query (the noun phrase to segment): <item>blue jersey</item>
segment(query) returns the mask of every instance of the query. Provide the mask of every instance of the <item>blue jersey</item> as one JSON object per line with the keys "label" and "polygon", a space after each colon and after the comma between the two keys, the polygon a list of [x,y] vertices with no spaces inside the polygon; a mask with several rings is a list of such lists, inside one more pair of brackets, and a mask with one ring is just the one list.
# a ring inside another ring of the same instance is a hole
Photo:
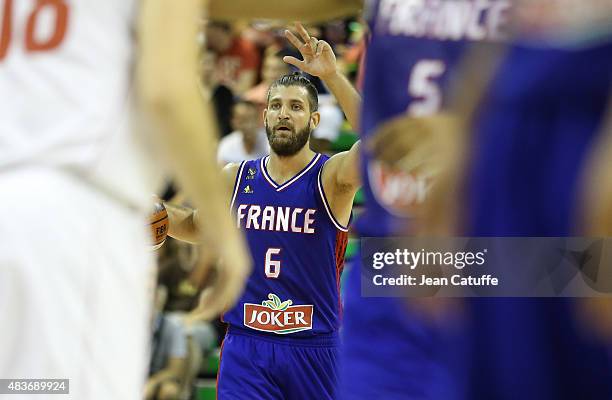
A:
{"label": "blue jersey", "polygon": [[[492,45],[504,39],[504,21],[511,3],[503,0],[485,2],[473,1],[403,1],[382,0],[370,1],[367,11],[371,33],[366,55],[361,127],[364,140],[377,133],[377,128],[387,120],[405,115],[422,116],[436,113],[448,104],[447,95],[449,84],[458,74],[458,66],[471,42]],[[387,298],[365,298],[360,296],[360,267],[357,259],[358,266],[349,272],[345,302],[347,311],[343,333],[341,394],[343,399],[369,399],[374,398],[463,400],[464,396],[464,379],[454,372],[465,358],[450,349],[465,349],[461,323],[455,318],[448,318],[443,326],[434,326],[420,314],[410,311],[403,299]],[[358,231],[364,236],[390,236],[406,230],[411,209],[424,203],[428,177],[407,175],[387,169],[371,157],[366,147],[362,147],[362,174],[367,208],[357,221]],[[394,362],[392,372],[384,367]]]}
{"label": "blue jersey", "polygon": [[489,87],[474,125],[475,135],[467,189],[469,209],[466,209],[468,236],[566,236],[575,233],[580,178],[593,141],[602,127],[612,83],[612,38],[608,41],[579,48],[556,48],[524,42],[516,42],[508,47],[507,53]]}
{"label": "blue jersey", "polygon": [[[595,43],[579,48],[564,48],[516,42],[511,46],[492,81],[474,125],[474,139],[471,163],[468,171],[466,223],[468,236],[572,236],[578,225],[581,177],[585,171],[585,163],[602,128],[612,85],[612,37],[607,41]],[[607,347],[576,319],[576,302],[572,299],[476,299],[471,299],[474,359],[471,399],[514,399],[519,394],[530,394],[529,398],[548,399],[612,399],[612,364]],[[521,379],[516,379],[515,371],[521,370]]]}
{"label": "blue jersey", "polygon": [[[427,325],[402,307],[402,300],[359,297],[359,271],[351,271],[345,304],[347,309],[343,354],[344,370],[342,392],[345,398],[517,399],[587,399],[612,398],[612,365],[607,348],[575,320],[575,303],[570,299],[469,299],[469,318],[453,326],[458,331],[467,330],[449,341],[439,335],[452,332],[453,327],[425,335]],[[512,42],[488,88],[474,124],[464,212],[467,236],[566,236],[575,227],[580,174],[603,119],[612,83],[612,46],[608,41],[579,49],[556,49],[532,43]],[[445,89],[470,41],[503,41],[503,21],[510,2],[381,0],[371,2],[369,13],[372,37],[367,54],[362,127],[364,136],[375,134],[377,125],[406,111],[416,116],[434,112],[445,105]],[[395,233],[408,222],[400,217],[408,206],[424,197],[407,178],[386,173],[364,152],[364,174],[368,213],[358,221],[359,232],[374,236]],[[395,366],[393,375],[376,373],[394,357],[403,361]],[[377,342],[373,344],[371,331],[365,334],[362,327],[377,323]],[[403,378],[411,384],[399,386]]]}
{"label": "blue jersey", "polygon": [[[471,42],[494,43],[504,39],[506,15],[510,6],[509,0],[501,0],[485,2],[471,1],[401,1],[381,0],[369,2],[368,15],[372,37],[368,45],[365,67],[364,94],[362,114],[362,137],[366,139],[375,133],[380,124],[390,119],[407,113],[414,116],[422,116],[436,113],[448,102],[446,95],[448,84],[457,73],[457,65],[461,60],[467,46]],[[362,171],[366,210],[357,222],[358,231],[365,236],[390,235],[404,230],[411,208],[424,203],[428,177],[417,175],[413,176],[388,169],[372,158],[366,149],[362,147]]]}
{"label": "blue jersey", "polygon": [[[420,333],[418,316],[397,309],[398,299],[368,299],[358,296],[359,272],[349,277],[349,292],[346,299],[347,314],[344,356],[346,367],[343,391],[346,399],[371,398],[374,392],[379,398],[552,399],[612,399],[612,363],[605,345],[575,319],[576,303],[571,299],[469,299],[469,318],[462,323],[468,333],[453,346],[441,341],[431,344],[412,332]],[[612,85],[612,43],[604,41],[580,48],[564,48],[517,40],[507,45],[507,51],[488,88],[473,125],[467,180],[464,216],[467,236],[570,236],[576,224],[581,172],[602,124]],[[428,13],[427,8],[454,9],[457,19],[471,8],[480,8],[478,21],[489,27],[494,26],[488,18],[502,21],[492,7],[508,7],[508,2],[490,2],[468,1],[379,1],[371,11],[372,42],[368,50],[364,97],[363,124],[365,135],[371,135],[378,124],[402,112],[425,113],[418,105],[444,105],[444,85],[455,71],[465,44],[449,36],[431,35],[458,27],[446,12]],[[360,231],[371,235],[388,234],[407,222],[397,217],[402,205],[398,198],[415,192],[399,189],[402,185],[377,172],[375,163],[364,153],[365,177],[368,181],[368,216],[359,222]],[[413,376],[418,364],[439,367],[416,380],[409,389],[393,387],[400,376],[366,380],[367,372],[363,365],[364,354],[368,354],[370,365],[385,364],[381,355],[395,354],[405,360],[401,366],[403,377]],[[374,345],[370,335],[364,335],[358,326],[378,320],[381,339],[369,354],[362,350]],[[444,67],[428,67],[443,74],[415,74],[419,64],[430,59],[444,60]],[[433,378],[449,388],[454,397],[440,391],[440,386],[427,382]],[[428,355],[418,358],[415,350],[431,349]],[[423,97],[410,96],[420,86]],[[374,312],[367,307],[374,302],[379,303]],[[411,80],[428,77],[421,85]],[[385,224],[377,228],[376,220],[384,220]],[[436,24],[435,20],[445,20],[447,24]]]}
{"label": "blue jersey", "polygon": [[293,178],[282,184],[276,184],[265,169],[269,157],[244,162],[240,165],[235,184],[231,207],[238,225],[245,233],[254,264],[253,271],[247,282],[245,291],[236,306],[224,315],[224,320],[235,328],[240,328],[270,336],[312,337],[318,335],[335,334],[339,327],[341,310],[339,294],[339,279],[342,271],[347,240],[347,228],[336,221],[332,214],[324,193],[321,178],[322,169],[329,157],[317,153],[309,164]]}

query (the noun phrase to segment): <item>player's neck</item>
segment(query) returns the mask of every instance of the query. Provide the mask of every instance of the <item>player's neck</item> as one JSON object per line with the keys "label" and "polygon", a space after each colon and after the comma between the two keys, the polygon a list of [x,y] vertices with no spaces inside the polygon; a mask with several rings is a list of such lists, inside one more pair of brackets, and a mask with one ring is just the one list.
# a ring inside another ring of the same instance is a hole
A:
{"label": "player's neck", "polygon": [[281,185],[292,178],[309,164],[315,155],[315,154],[310,148],[308,142],[299,152],[291,156],[285,157],[280,157],[272,151],[270,153],[270,157],[266,167],[268,173],[274,181]]}

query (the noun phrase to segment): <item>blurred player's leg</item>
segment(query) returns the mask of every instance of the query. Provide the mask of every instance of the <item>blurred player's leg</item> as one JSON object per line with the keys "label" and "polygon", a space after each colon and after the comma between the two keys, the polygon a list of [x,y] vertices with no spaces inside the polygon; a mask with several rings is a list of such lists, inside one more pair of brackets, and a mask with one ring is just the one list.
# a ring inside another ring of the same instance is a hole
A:
{"label": "blurred player's leg", "polygon": [[70,399],[139,399],[146,371],[145,365],[150,308],[148,288],[153,264],[143,245],[147,243],[144,227],[138,215],[74,177],[59,172],[32,167],[3,174],[0,180],[1,187],[11,187],[0,199],[0,207],[6,211],[0,229],[3,239],[0,245],[0,327],[0,378],[70,378]]}
{"label": "blurred player's leg", "polygon": [[[346,283],[345,311],[343,333],[343,346],[341,356],[341,368],[340,391],[342,400],[369,399],[432,399],[447,400],[464,399],[464,377],[461,372],[456,375],[450,373],[464,370],[459,364],[464,360],[465,350],[463,330],[459,315],[445,317],[445,323],[440,325],[410,311],[407,299],[393,298],[365,298],[360,295],[361,273],[361,266],[358,260],[348,272]],[[363,340],[366,335],[370,340]]]}

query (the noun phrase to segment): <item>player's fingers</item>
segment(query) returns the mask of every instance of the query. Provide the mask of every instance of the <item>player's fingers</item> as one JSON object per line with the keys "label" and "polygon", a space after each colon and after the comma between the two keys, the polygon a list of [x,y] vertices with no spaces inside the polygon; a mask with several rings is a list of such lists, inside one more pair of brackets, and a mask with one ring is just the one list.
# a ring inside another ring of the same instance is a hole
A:
{"label": "player's fingers", "polygon": [[242,292],[248,275],[250,271],[250,260],[248,256],[242,257],[239,251],[226,257],[222,263],[217,264],[215,280],[212,283],[209,294],[203,297],[201,304],[207,317],[213,317],[235,303]]}
{"label": "player's fingers", "polygon": [[407,156],[412,152],[412,148],[404,143],[395,143],[388,146],[384,146],[376,158],[386,163],[391,165],[395,165],[399,161]]}
{"label": "player's fingers", "polygon": [[294,47],[295,47],[299,50],[303,45],[302,41],[299,40],[291,31],[287,30],[285,30],[285,36]]}
{"label": "player's fingers", "polygon": [[322,46],[320,40],[319,42],[315,48],[316,50],[316,55],[317,57],[321,56],[325,48],[323,44]]}
{"label": "player's fingers", "polygon": [[245,281],[245,277],[242,270],[239,266],[231,265],[223,265],[218,269],[216,278],[212,286],[203,292],[200,303],[200,316],[205,319],[210,319],[215,317],[230,307],[233,306],[242,292]]}
{"label": "player's fingers", "polygon": [[313,53],[313,54],[317,52],[317,49],[320,41],[316,38],[315,37],[311,37],[309,43],[309,45]]}
{"label": "player's fingers", "polygon": [[389,163],[393,163],[403,156],[407,151],[405,144],[401,143],[402,139],[401,137],[397,137],[397,132],[388,128],[377,133],[367,144],[367,148],[376,159]]}
{"label": "player's fingers", "polygon": [[292,65],[300,69],[303,69],[305,65],[305,62],[298,59],[294,57],[290,56],[284,56],[283,59],[284,62],[288,64]]}
{"label": "player's fingers", "polygon": [[432,138],[432,131],[435,127],[430,121],[422,119],[406,117],[401,117],[385,124],[379,128],[377,133],[366,143],[366,149],[372,152],[374,156],[382,161],[390,163],[395,163],[417,149],[421,149],[422,146],[431,144]]}
{"label": "player's fingers", "polygon": [[378,155],[382,149],[382,147],[387,140],[386,140],[389,135],[388,131],[383,130],[379,131],[370,138],[365,141],[365,148],[369,151],[374,155]]}
{"label": "player's fingers", "polygon": [[393,140],[394,136],[398,135],[398,131],[402,130],[399,128],[398,130],[398,125],[397,120],[393,120],[384,124],[378,128],[376,133],[366,142],[366,148],[373,152],[379,152],[388,146],[389,142]]}
{"label": "player's fingers", "polygon": [[198,310],[198,317],[205,320],[210,320],[215,318],[223,312],[226,308],[225,305],[230,301],[225,296],[221,287],[222,283],[222,278],[218,275],[213,285],[205,289],[202,293]]}
{"label": "player's fingers", "polygon": [[432,164],[433,152],[433,148],[429,146],[422,146],[412,150],[411,152],[398,160],[396,164],[398,167],[404,171],[410,172],[415,171],[425,171],[432,176],[436,172],[433,168],[436,166]]}
{"label": "player's fingers", "polygon": [[203,290],[200,296],[199,302],[197,307],[191,313],[194,319],[201,320],[211,320],[216,316],[210,306],[212,293],[212,288],[210,287]]}
{"label": "player's fingers", "polygon": [[321,52],[329,52],[333,54],[333,51],[330,45],[330,44],[325,41],[321,40],[319,40],[318,43],[318,50],[319,48]]}
{"label": "player's fingers", "polygon": [[245,287],[247,276],[242,269],[232,268],[227,268],[225,276],[226,283],[220,285],[221,295],[224,301],[220,306],[222,310],[226,310],[234,306],[239,299],[243,292]]}
{"label": "player's fingers", "polygon": [[306,44],[310,43],[310,36],[307,31],[300,22],[295,24],[298,33],[302,39]]}
{"label": "player's fingers", "polygon": [[210,281],[214,272],[214,266],[215,258],[209,253],[204,253],[203,254],[201,250],[198,255],[198,260],[190,274],[190,278],[194,284],[194,285],[198,286]]}

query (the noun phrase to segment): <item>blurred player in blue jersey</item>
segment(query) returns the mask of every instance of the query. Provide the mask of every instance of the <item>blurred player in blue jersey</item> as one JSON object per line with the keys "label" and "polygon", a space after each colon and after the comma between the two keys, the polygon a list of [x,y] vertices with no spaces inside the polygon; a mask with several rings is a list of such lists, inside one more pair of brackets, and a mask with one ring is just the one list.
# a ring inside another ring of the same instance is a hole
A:
{"label": "blurred player in blue jersey", "polygon": [[[521,34],[510,39],[503,26],[512,15],[507,1],[481,3],[469,1],[443,2],[373,2],[370,10],[372,37],[368,51],[362,127],[364,137],[373,134],[382,122],[406,110],[415,117],[444,107],[449,93],[443,89],[448,78],[463,80],[469,73],[458,67],[466,41],[507,39],[499,63],[482,93],[472,88],[454,94],[460,100],[477,95],[482,100],[467,109],[476,110],[465,148],[470,156],[461,170],[455,165],[455,184],[464,175],[462,197],[447,189],[440,204],[435,214],[443,223],[455,219],[446,210],[461,209],[462,230],[447,233],[469,236],[567,236],[578,233],[580,176],[603,123],[612,83],[612,39],[608,32],[611,12],[603,6],[591,25],[587,19],[572,24],[571,2],[528,2],[518,3],[512,16]],[[578,317],[581,304],[567,299],[475,299],[467,302],[463,322],[467,336],[428,353],[437,368],[443,367],[450,380],[443,382],[417,380],[426,372],[410,359],[379,380],[364,383],[370,365],[387,363],[403,348],[405,360],[411,345],[422,349],[423,342],[408,336],[412,324],[419,327],[418,320],[403,310],[402,302],[393,300],[373,301],[358,296],[359,278],[355,273],[349,280],[345,322],[346,398],[366,398],[361,392],[382,398],[549,399],[612,399],[612,368],[608,343]],[[411,225],[392,217],[393,196],[384,196],[387,180],[377,161],[363,163],[373,205],[359,227],[366,232],[385,214],[390,229]],[[409,155],[406,138],[386,134],[386,148],[393,147],[393,153],[376,147],[391,163]],[[377,321],[381,342],[373,350],[370,336],[365,337],[362,328]],[[485,59],[468,60],[473,67],[493,61]],[[589,14],[589,6],[582,4],[579,18]],[[394,130],[408,137],[411,131]],[[436,230],[425,221],[425,229]]]}
{"label": "blurred player in blue jersey", "polygon": [[[316,89],[308,79],[297,73],[280,77],[269,88],[264,120],[271,152],[269,156],[228,166],[224,169],[234,184],[231,208],[237,224],[245,233],[254,262],[253,272],[237,305],[222,316],[229,326],[222,348],[217,391],[219,399],[336,399],[338,374],[337,367],[341,306],[339,288],[353,198],[360,184],[358,163],[359,143],[350,150],[331,157],[315,153],[309,149],[309,136],[319,123],[320,115],[317,110],[318,98]],[[338,86],[352,88],[336,70],[334,54],[328,44],[311,39],[303,28],[299,26],[300,39],[289,33],[290,39],[300,51],[304,60],[290,60],[319,76],[331,87]],[[170,235],[188,241],[198,229],[189,222],[193,220],[190,213],[169,204],[171,222]],[[359,96],[354,90],[338,100],[358,104]]]}
{"label": "blurred player in blue jersey", "polygon": [[[466,49],[472,44],[494,46],[505,38],[509,2],[503,0],[480,3],[469,1],[438,2],[388,1],[370,1],[366,10],[371,32],[365,65],[364,96],[360,133],[367,142],[393,119],[401,116],[426,117],[439,112],[449,105],[448,87],[457,77]],[[388,398],[393,399],[465,399],[467,372],[464,365],[468,349],[466,320],[461,307],[449,301],[442,308],[440,300],[413,300],[386,298],[363,298],[360,293],[361,277],[359,267],[349,271],[345,303],[342,391],[344,399]],[[415,172],[391,167],[373,157],[371,149],[365,146],[362,161],[366,210],[356,225],[361,236],[394,236],[413,232],[413,220],[427,200],[427,189],[432,177],[427,169]],[[380,145],[381,151],[402,158],[409,153],[387,140]],[[400,127],[398,132],[412,140],[418,133]]]}
{"label": "blurred player in blue jersey", "polygon": [[[612,35],[610,29],[612,9],[604,9],[592,22],[568,19],[571,3],[588,16],[590,4],[556,1],[544,10],[536,4],[518,3],[517,16],[518,35],[509,46],[483,98],[473,124],[472,156],[466,168],[466,184],[465,233],[470,236],[576,236],[581,233],[581,193],[587,162],[602,130],[612,87]],[[612,399],[612,362],[609,351],[611,344],[598,336],[592,326],[585,325],[580,312],[583,302],[565,298],[551,299],[474,299],[471,303],[473,352],[471,398],[513,399],[522,394],[523,398],[552,399]]]}

